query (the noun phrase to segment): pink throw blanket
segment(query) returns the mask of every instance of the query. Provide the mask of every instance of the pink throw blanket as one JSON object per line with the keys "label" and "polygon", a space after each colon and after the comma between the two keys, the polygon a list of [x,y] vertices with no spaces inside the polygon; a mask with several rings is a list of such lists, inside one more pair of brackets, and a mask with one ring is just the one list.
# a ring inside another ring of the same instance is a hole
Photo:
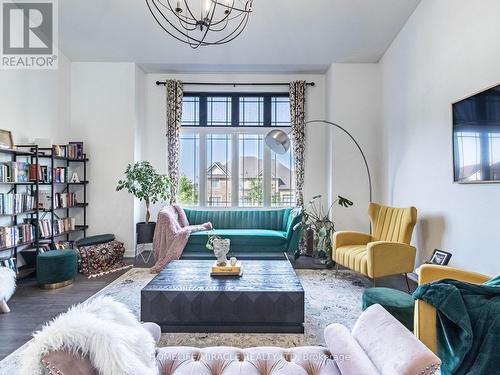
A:
{"label": "pink throw blanket", "polygon": [[154,273],[158,273],[169,263],[173,260],[179,259],[189,238],[190,233],[199,231],[212,230],[212,225],[210,222],[199,225],[189,225],[187,218],[183,209],[179,206],[174,204],[163,208],[158,215],[153,242],[154,251],[156,262],[149,272]]}

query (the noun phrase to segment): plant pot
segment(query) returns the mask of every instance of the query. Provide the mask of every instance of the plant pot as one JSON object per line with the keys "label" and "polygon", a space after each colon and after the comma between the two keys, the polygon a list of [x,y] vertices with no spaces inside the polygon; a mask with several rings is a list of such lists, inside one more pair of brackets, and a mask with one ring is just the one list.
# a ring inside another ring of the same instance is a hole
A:
{"label": "plant pot", "polygon": [[147,223],[143,222],[140,222],[136,224],[136,243],[139,244],[143,244],[152,243],[153,241],[156,224],[156,222],[151,222]]}

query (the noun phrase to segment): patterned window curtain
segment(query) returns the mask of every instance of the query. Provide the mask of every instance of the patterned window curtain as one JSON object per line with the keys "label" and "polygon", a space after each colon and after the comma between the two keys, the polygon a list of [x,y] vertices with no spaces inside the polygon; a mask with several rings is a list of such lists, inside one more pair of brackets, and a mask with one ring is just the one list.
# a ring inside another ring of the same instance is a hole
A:
{"label": "patterned window curtain", "polygon": [[303,206],[303,189],[304,181],[305,159],[305,145],[306,141],[305,126],[305,107],[306,81],[299,80],[301,81],[292,81],[289,86],[290,107],[291,111],[292,131],[292,143],[294,155],[294,162],[296,182],[296,204],[299,206]]}
{"label": "patterned window curtain", "polygon": [[183,91],[183,85],[181,81],[175,80],[166,80],[166,98],[167,118],[166,131],[167,143],[168,165],[168,175],[171,181],[171,185],[170,194],[171,192],[170,204],[175,203],[176,199],[179,176],[179,163],[180,141],[180,135],[182,111]]}

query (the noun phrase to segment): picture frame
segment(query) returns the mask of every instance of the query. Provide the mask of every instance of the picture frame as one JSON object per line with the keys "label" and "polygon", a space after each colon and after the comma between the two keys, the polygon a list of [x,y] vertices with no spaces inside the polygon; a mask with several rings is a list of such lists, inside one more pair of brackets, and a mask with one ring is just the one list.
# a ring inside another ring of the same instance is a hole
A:
{"label": "picture frame", "polygon": [[451,253],[438,249],[434,249],[433,253],[428,263],[433,264],[441,265],[444,266],[448,264],[450,259],[452,255]]}
{"label": "picture frame", "polygon": [[4,130],[0,129],[0,148],[5,149],[12,149],[14,148],[14,144],[12,135],[11,131],[7,130]]}

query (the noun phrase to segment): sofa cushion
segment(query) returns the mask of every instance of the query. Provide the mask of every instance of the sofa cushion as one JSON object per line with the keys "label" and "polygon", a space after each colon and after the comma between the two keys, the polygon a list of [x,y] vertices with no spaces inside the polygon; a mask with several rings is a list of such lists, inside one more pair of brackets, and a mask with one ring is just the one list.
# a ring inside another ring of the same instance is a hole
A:
{"label": "sofa cushion", "polygon": [[158,349],[157,360],[160,375],[178,375],[185,374],[208,375],[332,375],[340,375],[338,368],[326,349],[319,347],[300,347],[288,349],[269,347],[260,347],[244,349],[220,346],[200,349],[189,347],[167,347]]}
{"label": "sofa cushion", "polygon": [[198,225],[210,221],[215,229],[263,229],[285,231],[292,208],[266,210],[262,209],[240,210],[205,210],[184,208],[188,221],[190,225]]}
{"label": "sofa cushion", "polygon": [[75,244],[77,247],[84,246],[88,246],[100,244],[110,242],[115,240],[115,235],[113,234],[104,234],[100,235],[90,236],[76,241]]}
{"label": "sofa cushion", "polygon": [[263,245],[270,246],[278,246],[286,244],[286,232],[262,229],[216,229],[212,231],[205,231],[193,233],[190,236],[189,243],[195,245],[205,245],[208,239],[208,234],[213,234],[231,240],[231,246],[239,246],[244,245],[259,246]]}
{"label": "sofa cushion", "polygon": [[347,246],[338,247],[335,251],[335,255],[334,260],[341,265],[349,268],[355,271],[366,275],[368,274],[367,259],[367,249],[366,245],[351,245]]}

